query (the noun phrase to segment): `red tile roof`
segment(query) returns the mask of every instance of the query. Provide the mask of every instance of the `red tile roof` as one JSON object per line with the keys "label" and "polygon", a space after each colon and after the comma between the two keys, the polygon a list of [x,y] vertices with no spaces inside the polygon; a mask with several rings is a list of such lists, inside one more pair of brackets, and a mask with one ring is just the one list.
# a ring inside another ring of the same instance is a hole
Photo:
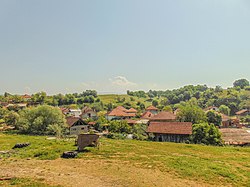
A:
{"label": "red tile roof", "polygon": [[150,122],[150,124],[147,129],[147,132],[150,133],[170,134],[180,134],[191,135],[192,133],[192,123],[190,122]]}
{"label": "red tile roof", "polygon": [[155,121],[161,120],[159,121],[168,120],[175,120],[176,118],[176,116],[171,112],[165,111],[163,111],[159,113],[150,118],[150,120]]}
{"label": "red tile roof", "polygon": [[127,110],[127,113],[137,113],[137,110],[133,108],[129,108],[131,109]]}
{"label": "red tile roof", "polygon": [[119,106],[117,107],[111,111],[111,112],[106,115],[111,116],[127,117],[134,117],[137,115],[134,113],[127,113],[127,109],[123,108],[125,107]]}
{"label": "red tile roof", "polygon": [[21,97],[25,99],[29,99],[32,98],[30,95],[26,94],[22,95]]}
{"label": "red tile roof", "polygon": [[143,113],[141,117],[141,119],[149,119],[155,115],[153,114],[149,111],[147,111]]}
{"label": "red tile roof", "polygon": [[147,110],[157,110],[159,109],[153,106],[150,106],[145,109]]}

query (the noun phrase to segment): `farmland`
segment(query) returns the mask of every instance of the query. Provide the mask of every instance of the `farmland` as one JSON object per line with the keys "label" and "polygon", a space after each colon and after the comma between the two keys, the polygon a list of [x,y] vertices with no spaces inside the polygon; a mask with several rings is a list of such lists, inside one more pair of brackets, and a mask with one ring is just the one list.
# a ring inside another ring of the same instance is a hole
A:
{"label": "farmland", "polygon": [[80,186],[87,183],[92,186],[163,186],[167,184],[171,186],[189,186],[200,185],[207,186],[211,185],[232,186],[250,186],[250,148],[232,147],[220,147],[184,144],[153,142],[129,140],[115,140],[102,138],[100,149],[92,148],[87,148],[85,152],[78,154],[77,159],[61,159],[60,156],[63,151],[71,150],[75,150],[74,139],[49,140],[44,136],[31,136],[1,133],[0,136],[0,151],[10,150],[18,142],[31,142],[30,146],[20,149],[12,151],[9,154],[0,154],[0,177],[10,176],[15,178],[10,181],[0,182],[0,184],[7,186],[11,184],[18,186],[25,184],[32,186]]}

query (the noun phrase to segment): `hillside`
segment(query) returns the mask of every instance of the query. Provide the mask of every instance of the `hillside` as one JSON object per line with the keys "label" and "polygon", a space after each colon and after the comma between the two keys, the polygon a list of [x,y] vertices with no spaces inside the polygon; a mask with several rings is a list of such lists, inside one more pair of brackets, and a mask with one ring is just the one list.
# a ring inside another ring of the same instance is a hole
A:
{"label": "hillside", "polygon": [[[0,151],[11,149],[16,142],[30,142],[31,146],[16,151],[10,154],[0,154],[0,177],[9,175],[15,177],[21,180],[40,182],[43,184],[69,186],[80,186],[87,182],[93,186],[164,186],[168,183],[168,186],[189,186],[200,185],[207,186],[211,185],[220,186],[249,186],[250,176],[250,148],[230,147],[219,147],[196,145],[140,141],[130,140],[114,140],[102,138],[100,149],[92,148],[87,148],[86,152],[79,154],[77,159],[72,159],[68,160],[59,158],[63,151],[71,150],[75,150],[73,139],[69,140],[48,140],[43,136],[34,136],[14,135],[0,134]],[[9,184],[12,182],[0,182],[0,184]]]}

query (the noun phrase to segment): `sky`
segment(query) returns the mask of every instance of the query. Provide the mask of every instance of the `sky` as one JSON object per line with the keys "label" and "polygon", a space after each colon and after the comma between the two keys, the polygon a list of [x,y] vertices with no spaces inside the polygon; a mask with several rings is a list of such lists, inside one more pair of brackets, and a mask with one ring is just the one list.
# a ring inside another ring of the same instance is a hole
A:
{"label": "sky", "polygon": [[250,1],[245,0],[120,0],[23,0],[0,0],[0,94],[7,92],[15,94],[34,93],[40,91],[45,91],[49,94],[82,92],[87,89],[94,89],[101,93],[124,93],[128,90],[161,90],[172,89],[191,84],[205,84],[212,87],[219,85],[223,87],[231,87],[234,81],[241,78],[250,79]]}

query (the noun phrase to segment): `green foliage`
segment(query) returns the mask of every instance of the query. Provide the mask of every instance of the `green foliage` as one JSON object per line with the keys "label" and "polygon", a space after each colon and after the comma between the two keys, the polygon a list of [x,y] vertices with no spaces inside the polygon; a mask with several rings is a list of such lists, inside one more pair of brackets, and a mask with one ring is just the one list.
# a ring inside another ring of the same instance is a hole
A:
{"label": "green foliage", "polygon": [[236,80],[233,84],[234,87],[240,87],[242,89],[247,86],[249,86],[249,81],[246,79],[238,79],[240,80]]}
{"label": "green foliage", "polygon": [[140,140],[147,140],[148,138],[148,136],[146,132],[147,126],[146,124],[136,124],[132,126],[132,129],[133,139]]}
{"label": "green foliage", "polygon": [[179,121],[186,122],[192,122],[193,124],[197,123],[201,123],[206,121],[207,120],[206,117],[205,112],[199,107],[195,105],[193,105],[189,103],[183,105],[181,105],[177,114],[177,118]]}
{"label": "green foliage", "polygon": [[157,107],[158,105],[158,101],[157,100],[153,100],[152,103],[153,106]]}
{"label": "green foliage", "polygon": [[109,124],[108,128],[109,132],[113,133],[117,133],[128,134],[132,132],[131,125],[130,127],[126,121],[111,121]]}
{"label": "green foliage", "polygon": [[193,127],[193,132],[191,136],[191,141],[194,143],[198,144],[215,145],[222,145],[221,134],[219,131],[219,129],[212,124],[209,125],[208,123],[202,123],[198,124],[194,124]]}
{"label": "green foliage", "polygon": [[208,123],[210,124],[214,124],[216,126],[220,126],[222,121],[222,119],[221,115],[220,115],[217,113],[213,111],[208,111],[206,114]]}
{"label": "green foliage", "polygon": [[220,112],[226,115],[230,115],[230,108],[229,107],[225,105],[221,105],[219,108],[219,112]]}
{"label": "green foliage", "polygon": [[19,119],[19,117],[18,113],[14,112],[15,111],[11,111],[7,113],[4,117],[4,122],[5,120],[6,125],[10,125],[16,127]]}
{"label": "green foliage", "polygon": [[24,110],[20,112],[20,117],[18,123],[17,128],[21,133],[42,135],[47,134],[55,135],[54,134],[60,135],[66,128],[65,119],[61,111],[57,108],[45,105],[44,105],[33,108],[29,108]]}

